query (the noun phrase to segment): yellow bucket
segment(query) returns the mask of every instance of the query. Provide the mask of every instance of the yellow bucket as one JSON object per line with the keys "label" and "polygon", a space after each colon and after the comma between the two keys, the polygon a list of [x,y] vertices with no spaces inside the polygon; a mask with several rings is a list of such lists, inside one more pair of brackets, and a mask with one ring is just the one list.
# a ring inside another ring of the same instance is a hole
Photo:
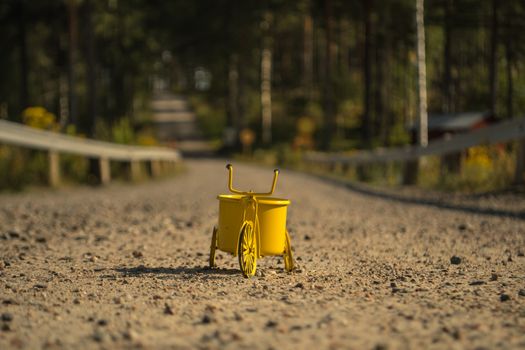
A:
{"label": "yellow bucket", "polygon": [[260,233],[260,255],[264,256],[271,255],[282,255],[285,249],[286,233],[286,226],[287,208],[290,203],[290,200],[268,197],[257,197],[258,207],[258,214]]}
{"label": "yellow bucket", "polygon": [[241,202],[242,195],[220,195],[217,197],[219,200],[219,212],[218,237],[217,246],[220,250],[234,254],[237,254],[237,244],[240,230],[242,225],[244,209]]}
{"label": "yellow bucket", "polygon": [[[260,255],[282,255],[285,249],[287,207],[290,203],[290,200],[268,197],[256,197],[258,205],[258,218],[260,238],[259,245],[259,251]],[[217,247],[221,250],[236,255],[239,235],[243,221],[244,209],[242,201],[243,195],[219,195],[219,222]]]}

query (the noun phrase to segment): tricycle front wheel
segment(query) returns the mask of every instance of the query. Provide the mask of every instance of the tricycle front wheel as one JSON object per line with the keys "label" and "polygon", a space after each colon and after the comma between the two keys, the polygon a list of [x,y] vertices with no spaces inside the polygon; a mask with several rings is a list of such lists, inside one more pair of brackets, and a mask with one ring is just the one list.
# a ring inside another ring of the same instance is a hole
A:
{"label": "tricycle front wheel", "polygon": [[255,275],[257,263],[257,251],[256,240],[253,223],[247,222],[242,229],[239,237],[238,254],[240,268],[242,272],[245,277],[250,277]]}
{"label": "tricycle front wheel", "polygon": [[211,268],[216,267],[215,261],[217,242],[217,228],[215,227],[214,226],[213,230],[210,248],[209,265]]}
{"label": "tricycle front wheel", "polygon": [[294,268],[293,258],[292,253],[290,239],[288,231],[286,229],[285,242],[285,250],[283,255],[285,268],[288,272],[292,271]]}

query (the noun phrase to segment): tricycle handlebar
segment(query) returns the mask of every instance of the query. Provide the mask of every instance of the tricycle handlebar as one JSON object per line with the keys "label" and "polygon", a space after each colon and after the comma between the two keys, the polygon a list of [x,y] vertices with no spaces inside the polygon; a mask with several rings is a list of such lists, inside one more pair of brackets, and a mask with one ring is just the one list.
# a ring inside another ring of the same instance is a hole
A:
{"label": "tricycle handlebar", "polygon": [[263,193],[258,193],[250,191],[248,192],[238,190],[233,188],[233,167],[231,164],[227,164],[226,167],[229,171],[228,187],[230,192],[237,194],[243,195],[258,196],[272,195],[275,189],[279,172],[279,169],[274,169],[274,175],[271,189],[269,192]]}

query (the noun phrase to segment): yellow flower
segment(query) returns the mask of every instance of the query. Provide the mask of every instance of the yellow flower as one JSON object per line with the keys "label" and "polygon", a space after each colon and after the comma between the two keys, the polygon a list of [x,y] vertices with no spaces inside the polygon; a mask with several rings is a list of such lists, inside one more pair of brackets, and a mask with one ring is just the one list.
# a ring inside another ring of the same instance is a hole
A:
{"label": "yellow flower", "polygon": [[56,116],[44,108],[39,106],[34,107],[29,107],[24,110],[22,115],[24,124],[34,128],[52,130],[56,130],[58,126],[56,122]]}

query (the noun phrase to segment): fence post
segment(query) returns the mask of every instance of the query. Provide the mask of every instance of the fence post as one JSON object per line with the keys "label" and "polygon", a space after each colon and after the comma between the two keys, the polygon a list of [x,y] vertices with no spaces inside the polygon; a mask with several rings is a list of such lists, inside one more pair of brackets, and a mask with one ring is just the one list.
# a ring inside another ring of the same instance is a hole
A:
{"label": "fence post", "polygon": [[455,152],[453,153],[449,153],[441,156],[440,165],[441,175],[446,177],[446,174],[457,174],[461,173],[462,156],[462,152]]}
{"label": "fence post", "polygon": [[406,162],[404,166],[404,170],[402,182],[403,185],[414,185],[416,184],[418,180],[419,166],[420,159],[415,159],[417,160],[410,160]]}
{"label": "fence post", "polygon": [[161,173],[161,164],[159,160],[151,160],[150,162],[151,174],[153,178],[159,177]]}
{"label": "fence post", "polygon": [[99,167],[100,183],[103,185],[108,185],[111,180],[111,176],[110,163],[108,158],[102,157],[100,158],[99,159]]}
{"label": "fence post", "polygon": [[131,173],[131,177],[132,181],[136,181],[140,179],[141,175],[140,162],[137,160],[131,160],[130,163]]}
{"label": "fence post", "polygon": [[59,154],[58,152],[54,150],[50,150],[48,153],[49,169],[49,182],[50,186],[55,188],[59,186],[60,184],[60,163]]}
{"label": "fence post", "polygon": [[517,144],[516,161],[515,175],[515,179],[514,180],[515,184],[520,185],[524,183],[525,161],[525,139],[520,139]]}

